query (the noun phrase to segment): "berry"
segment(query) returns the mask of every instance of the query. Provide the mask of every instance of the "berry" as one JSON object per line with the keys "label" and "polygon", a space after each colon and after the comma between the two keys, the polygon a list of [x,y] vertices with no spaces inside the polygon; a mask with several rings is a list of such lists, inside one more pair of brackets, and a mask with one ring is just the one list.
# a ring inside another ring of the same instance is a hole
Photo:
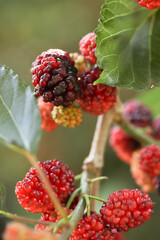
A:
{"label": "berry", "polygon": [[[53,210],[48,211],[42,214],[41,219],[39,220],[43,221],[50,222],[52,223],[55,222],[59,222],[61,218],[60,214],[55,210],[57,209],[53,209]],[[35,226],[35,230],[44,230],[48,227],[47,226],[38,224],[36,225]],[[72,210],[70,209],[66,209],[65,207],[65,211],[66,211],[68,215],[71,214]]]}
{"label": "berry", "polygon": [[147,193],[143,194],[139,189],[124,189],[120,191],[117,191],[109,195],[107,202],[103,204],[101,209],[100,212],[104,221],[108,224],[111,229],[117,229],[118,232],[122,231],[122,230],[126,232],[131,228],[142,225],[147,219],[148,221],[153,213],[153,203]]}
{"label": "berry", "polygon": [[35,231],[30,228],[29,228],[25,225],[21,223],[13,222],[12,222],[8,224],[3,235],[3,240],[37,240],[46,240],[44,239],[51,240],[56,240],[56,238],[49,233],[45,231]]}
{"label": "berry", "polygon": [[160,8],[160,0],[138,0],[136,1],[140,4],[139,5],[147,8],[151,10],[155,8]]}
{"label": "berry", "polygon": [[74,61],[76,69],[80,72],[85,71],[87,69],[84,56],[80,55],[77,53],[71,53],[70,56],[73,61]]}
{"label": "berry", "polygon": [[160,116],[158,117],[154,120],[152,127],[153,127],[153,137],[159,140],[160,140]]}
{"label": "berry", "polygon": [[73,105],[69,107],[58,106],[60,107],[54,107],[53,112],[52,110],[52,115],[53,119],[57,124],[62,125],[65,127],[69,127],[74,128],[78,126],[82,121],[82,112],[81,108],[77,107]]}
{"label": "berry", "polygon": [[97,60],[96,55],[95,57],[95,52],[97,44],[96,45],[95,40],[96,36],[95,33],[88,33],[88,34],[84,36],[81,40],[79,44],[79,48],[81,52],[84,56],[85,57],[87,62],[89,62],[90,65],[92,65],[96,64]]}
{"label": "berry", "polygon": [[[43,213],[40,220],[43,221],[52,222],[56,222],[58,217],[58,215],[55,209],[53,210],[48,211],[44,213]],[[35,226],[35,230],[45,230],[47,226],[38,224],[36,225]]]}
{"label": "berry", "polygon": [[40,112],[41,118],[41,128],[46,131],[51,131],[57,127],[58,125],[53,119],[51,113],[53,109],[54,106],[53,103],[47,102],[49,103],[44,102],[42,97],[39,97],[38,100],[38,104]]}
{"label": "berry", "polygon": [[139,161],[140,167],[141,169],[149,174],[149,176],[153,178],[154,177],[158,175],[160,175],[160,147],[154,144],[147,146],[140,151]]}
{"label": "berry", "polygon": [[100,84],[94,85],[93,84],[99,77],[101,73],[101,71],[96,65],[93,69],[80,73],[79,74],[78,82],[80,87],[79,94],[77,101],[84,110],[89,113],[95,115],[99,115],[103,114],[109,110],[114,106],[115,106],[117,101],[116,94],[117,96],[117,91],[116,87],[112,87],[104,84]]}
{"label": "berry", "polygon": [[68,239],[71,240],[83,240],[87,239],[94,240],[113,240],[114,236],[112,232],[105,226],[103,220],[102,220],[100,215],[95,213],[93,213],[89,216],[86,216],[81,219],[77,227],[71,235],[72,236]]}
{"label": "berry", "polygon": [[152,115],[150,110],[145,106],[138,101],[136,100],[129,100],[131,101],[127,101],[124,105],[124,115],[126,119],[137,127],[144,127],[151,126],[152,122]]}
{"label": "berry", "polygon": [[[45,212],[54,208],[54,207],[45,189],[45,187],[41,181],[40,181],[39,177],[35,168],[31,168],[29,172],[28,172],[23,180],[17,183],[15,191],[20,205],[27,211],[29,211],[33,213],[38,213]],[[52,188],[57,195],[57,196],[62,203],[65,202],[68,197],[74,190],[74,175],[68,166],[56,159],[54,160],[49,160],[43,163],[41,162],[38,163],[41,168],[45,173],[49,180],[51,184]]]}
{"label": "berry", "polygon": [[119,158],[123,161],[129,164],[130,163],[132,159],[132,155],[134,152],[135,151],[140,148],[140,143],[129,136],[120,128],[120,127],[116,126],[112,128],[110,132],[110,144],[111,146],[114,150]]}
{"label": "berry", "polygon": [[155,187],[150,176],[145,172],[140,169],[139,162],[139,157],[140,151],[137,151],[133,153],[132,157],[131,166],[131,170],[130,168],[132,176],[135,180],[135,181],[141,188],[143,192],[153,192],[155,189]]}
{"label": "berry", "polygon": [[68,53],[58,49],[50,49],[47,51],[42,53],[35,61],[32,65],[31,72],[33,74],[32,78],[32,82],[35,87],[35,91],[37,96],[43,96],[43,100],[46,102],[52,102],[56,106],[62,105],[65,106],[69,106],[73,103],[76,98],[77,84],[77,70],[74,66],[74,62],[70,57]]}

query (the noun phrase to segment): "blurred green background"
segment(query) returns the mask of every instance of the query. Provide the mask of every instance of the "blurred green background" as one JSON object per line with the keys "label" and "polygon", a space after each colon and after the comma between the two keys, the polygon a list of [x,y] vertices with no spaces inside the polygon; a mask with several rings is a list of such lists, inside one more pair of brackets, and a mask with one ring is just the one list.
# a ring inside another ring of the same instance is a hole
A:
{"label": "blurred green background", "polygon": [[[0,64],[4,64],[13,69],[26,83],[31,84],[31,75],[29,71],[31,64],[39,53],[50,48],[59,48],[71,52],[78,51],[78,44],[80,39],[86,34],[94,30],[98,24],[99,12],[104,0],[27,0],[0,0]],[[93,135],[97,117],[85,114],[83,123],[77,129],[67,129],[60,127],[50,133],[43,132],[43,134],[38,153],[39,160],[44,161],[48,159],[56,158],[67,163],[76,174],[80,173],[83,159],[88,155]],[[6,188],[6,202],[7,210],[11,212],[32,217],[39,218],[40,215],[27,213],[23,209],[18,203],[14,193],[16,182],[23,179],[30,166],[26,159],[2,146],[0,146],[0,179],[4,184]],[[110,193],[123,188],[133,188],[137,187],[134,182],[130,174],[129,167],[117,158],[111,148],[107,145],[105,157],[106,162],[103,171],[103,175],[107,175],[109,179],[106,183],[103,182],[101,188],[101,196],[106,198]],[[127,240],[151,240],[149,239],[158,240],[160,234],[159,230],[160,214],[160,198],[154,193],[150,195],[155,203],[155,212],[151,221],[149,221],[143,226],[132,230],[125,234]],[[160,97],[159,90],[156,89],[138,96],[140,99],[153,108],[154,116],[160,111]],[[133,91],[121,90],[122,99],[125,100],[135,95]]]}

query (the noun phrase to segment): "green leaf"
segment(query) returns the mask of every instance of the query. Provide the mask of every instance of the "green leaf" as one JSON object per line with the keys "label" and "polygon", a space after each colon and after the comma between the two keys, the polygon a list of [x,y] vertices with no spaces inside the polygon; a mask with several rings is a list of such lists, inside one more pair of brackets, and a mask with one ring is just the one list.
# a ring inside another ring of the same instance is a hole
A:
{"label": "green leaf", "polygon": [[159,88],[155,88],[155,89],[148,90],[142,93],[137,95],[136,98],[143,102],[145,104],[151,109],[154,116],[155,117],[159,115],[160,115],[160,90]]}
{"label": "green leaf", "polygon": [[6,193],[5,192],[5,188],[1,181],[0,182],[0,210],[6,211],[4,210],[6,210],[5,205],[5,197]]}
{"label": "green leaf", "polygon": [[14,144],[24,149],[33,153],[36,153],[37,147],[41,136],[40,117],[39,110],[36,101],[30,88],[25,85],[23,81],[20,80],[17,74],[16,74],[10,69],[4,66],[0,65],[0,142],[6,145]]}
{"label": "green leaf", "polygon": [[98,61],[98,66],[103,69],[103,71],[100,77],[95,83],[102,83],[114,86],[138,90],[147,89],[156,86],[160,86],[160,14],[160,10],[149,10],[143,7],[140,7],[136,0],[107,0],[102,8],[100,21],[96,33],[97,37],[96,39],[97,47],[96,54]]}

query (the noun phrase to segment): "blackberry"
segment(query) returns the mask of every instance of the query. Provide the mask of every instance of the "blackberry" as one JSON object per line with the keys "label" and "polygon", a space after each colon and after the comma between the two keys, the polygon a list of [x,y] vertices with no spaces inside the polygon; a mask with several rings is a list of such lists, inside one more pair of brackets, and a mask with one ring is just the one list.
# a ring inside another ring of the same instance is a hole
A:
{"label": "blackberry", "polygon": [[31,70],[32,75],[32,82],[35,87],[35,91],[37,96],[43,96],[43,101],[48,102],[52,102],[56,107],[61,105],[65,106],[69,106],[73,103],[76,98],[77,86],[77,70],[74,66],[74,62],[70,57],[68,53],[58,49],[50,49],[44,52],[33,62]]}
{"label": "blackberry", "polygon": [[96,65],[93,69],[84,71],[84,72],[79,73],[79,77],[78,79],[79,85],[80,91],[79,89],[79,94],[77,100],[77,101],[84,110],[89,113],[95,115],[99,115],[103,114],[109,110],[114,106],[116,105],[117,99],[117,89],[116,87],[112,87],[104,84],[100,84],[94,85],[93,84],[99,77],[101,73],[101,71]]}

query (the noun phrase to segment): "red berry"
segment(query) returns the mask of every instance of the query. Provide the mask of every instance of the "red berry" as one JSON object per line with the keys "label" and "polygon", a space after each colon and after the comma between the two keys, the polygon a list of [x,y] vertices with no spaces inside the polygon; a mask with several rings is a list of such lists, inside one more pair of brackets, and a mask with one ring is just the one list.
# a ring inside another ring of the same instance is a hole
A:
{"label": "red berry", "polygon": [[160,8],[160,0],[138,0],[136,1],[140,4],[139,5],[147,8],[151,10],[155,8]]}
{"label": "red berry", "polygon": [[[54,207],[47,193],[43,184],[40,180],[35,168],[31,168],[29,172],[28,172],[23,180],[17,183],[15,191],[19,202],[22,207],[27,211],[29,211],[33,213],[38,213],[45,212],[54,208]],[[62,203],[65,202],[68,197],[74,190],[74,175],[72,171],[70,170],[68,166],[56,159],[54,160],[49,160],[43,163],[39,161],[39,165],[43,171],[44,171],[48,178],[51,184],[54,191],[57,195],[57,196]]]}
{"label": "red berry", "polygon": [[78,225],[77,227],[71,235],[72,236],[68,239],[71,240],[84,240],[88,239],[93,240],[112,240],[114,239],[114,235],[113,234],[105,225],[99,214],[93,213],[89,216],[83,217],[84,218],[80,220]]}
{"label": "red berry", "polygon": [[46,102],[52,102],[56,106],[62,105],[65,106],[69,106],[73,103],[76,98],[77,84],[77,70],[74,66],[74,62],[70,57],[68,53],[58,49],[49,49],[48,51],[44,52],[33,62],[31,72],[33,75],[32,82],[35,87],[35,91],[37,96],[43,96],[43,100]]}
{"label": "red berry", "polygon": [[153,144],[153,145],[146,146],[146,147],[142,149],[140,153],[139,160],[140,168],[144,171],[148,173],[151,178],[152,176],[152,178],[158,175],[160,175],[160,147],[156,145]]}
{"label": "red berry", "polygon": [[[53,210],[48,211],[42,214],[41,219],[39,220],[48,222],[52,223],[55,222],[59,222],[61,218],[60,214],[55,210],[57,209],[53,209]],[[48,227],[46,225],[42,225],[38,224],[36,225],[35,226],[35,230],[44,230]],[[72,210],[70,209],[66,209],[65,207],[65,211],[66,211],[68,215],[71,214]]]}
{"label": "red berry", "polygon": [[133,153],[132,160],[130,166],[131,168],[130,169],[132,176],[135,180],[135,181],[141,188],[143,192],[147,192],[147,193],[155,191],[155,187],[152,181],[152,178],[148,175],[149,174],[140,169],[139,161],[139,157],[140,151],[138,150]]}
{"label": "red berry", "polygon": [[57,127],[58,125],[53,119],[51,113],[53,109],[54,106],[53,103],[47,102],[49,103],[44,102],[42,97],[39,97],[38,100],[38,104],[40,112],[41,118],[41,128],[46,131],[51,131]]}
{"label": "red berry", "polygon": [[110,132],[110,144],[111,146],[114,150],[119,158],[123,161],[127,163],[130,163],[132,159],[133,152],[140,148],[140,143],[129,136],[120,128],[121,127],[116,126],[112,128]]}
{"label": "red berry", "polygon": [[103,114],[109,110],[111,108],[116,105],[117,99],[117,91],[116,87],[112,87],[104,84],[100,84],[94,85],[93,84],[99,77],[101,73],[101,71],[98,67],[94,67],[96,68],[79,73],[78,83],[79,81],[80,90],[79,95],[77,101],[85,111],[91,114],[95,115],[99,115]]}
{"label": "red berry", "polygon": [[103,220],[108,224],[111,229],[117,229],[117,231],[127,231],[131,228],[142,225],[147,219],[148,221],[153,213],[153,203],[147,193],[143,194],[139,189],[124,189],[111,194],[110,194],[108,198],[107,203],[104,203],[100,211],[102,215]]}
{"label": "red berry", "polygon": [[[43,221],[52,222],[56,222],[58,217],[58,215],[55,209],[53,210],[48,211],[44,213],[43,213],[40,220]],[[45,230],[47,226],[38,224],[36,225],[35,226],[35,230]]]}
{"label": "red berry", "polygon": [[160,116],[158,117],[154,120],[153,124],[152,128],[153,126],[153,137],[159,140],[160,140]]}
{"label": "red berry", "polygon": [[95,55],[95,52],[97,44],[96,45],[95,40],[96,36],[95,33],[89,33],[83,37],[80,42],[79,45],[80,50],[86,59],[86,61],[90,63],[90,65],[92,65],[96,64],[97,59]]}
{"label": "red berry", "polygon": [[148,107],[147,107],[139,102],[140,101],[134,100],[129,100],[131,101],[127,101],[124,105],[124,114],[125,118],[133,124],[138,127],[144,127],[151,126],[152,122],[152,116],[151,112]]}

